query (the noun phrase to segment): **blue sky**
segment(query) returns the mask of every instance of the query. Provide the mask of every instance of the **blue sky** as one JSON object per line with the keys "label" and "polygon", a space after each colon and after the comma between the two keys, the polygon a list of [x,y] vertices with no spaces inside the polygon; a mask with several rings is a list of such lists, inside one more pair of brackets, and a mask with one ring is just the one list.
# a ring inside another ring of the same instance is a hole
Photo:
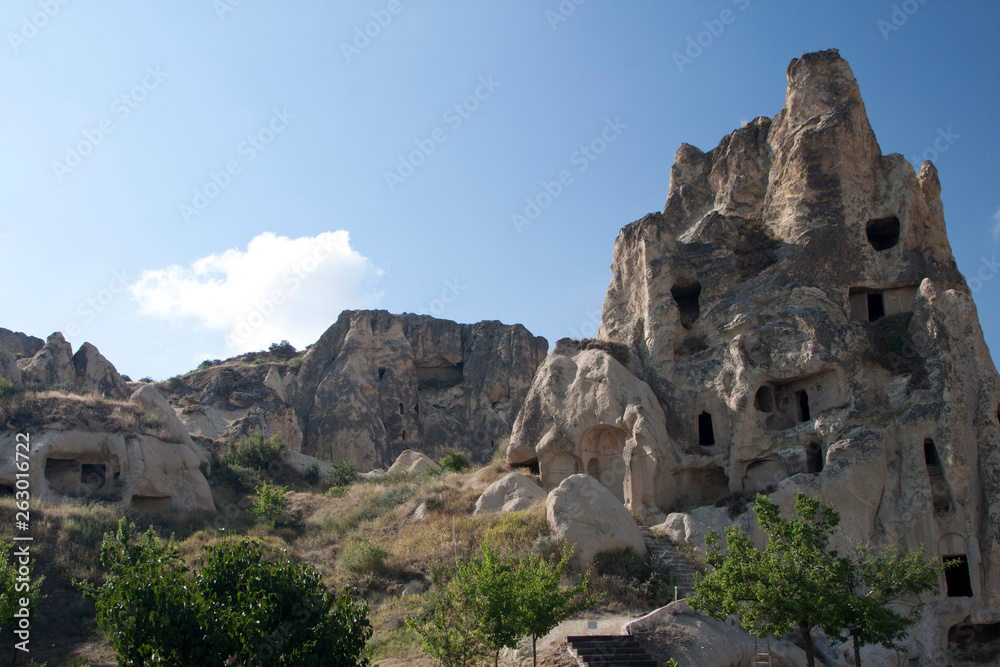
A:
{"label": "blue sky", "polygon": [[[764,2],[760,0],[689,2],[548,0],[488,2],[405,0],[330,2],[5,0],[0,8],[0,156],[0,261],[6,270],[0,326],[41,336],[61,330],[75,347],[90,340],[125,374],[163,379],[200,363],[287,338],[300,347],[315,340],[344,308],[377,307],[396,312],[423,312],[454,320],[519,322],[549,339],[594,333],[608,280],[614,240],[622,226],[664,206],[673,154],[682,141],[707,150],[747,119],[777,114],[783,104],[786,65],[804,52],[835,47],[852,65],[883,153],[899,152],[912,161],[931,157],[940,171],[949,236],[960,268],[970,281],[994,360],[1000,352],[1000,270],[990,268],[1000,248],[999,5],[983,2]],[[578,150],[603,135],[603,153]],[[511,216],[531,213],[531,224],[516,226]],[[525,199],[543,203],[535,216]]]}

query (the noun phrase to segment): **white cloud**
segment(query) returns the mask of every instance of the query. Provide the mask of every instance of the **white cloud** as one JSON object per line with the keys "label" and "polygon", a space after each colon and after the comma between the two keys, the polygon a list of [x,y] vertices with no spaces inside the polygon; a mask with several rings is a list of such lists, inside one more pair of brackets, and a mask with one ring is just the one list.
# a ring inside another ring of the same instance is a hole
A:
{"label": "white cloud", "polygon": [[350,247],[349,232],[341,230],[293,239],[265,232],[252,239],[245,250],[231,249],[196,260],[189,266],[172,265],[162,269],[144,271],[130,288],[133,298],[139,303],[139,312],[180,325],[194,322],[196,326],[225,334],[226,347],[232,354],[264,349],[272,342],[287,339],[300,348],[315,341],[344,309],[372,307],[381,295],[374,286],[382,272],[365,257]]}

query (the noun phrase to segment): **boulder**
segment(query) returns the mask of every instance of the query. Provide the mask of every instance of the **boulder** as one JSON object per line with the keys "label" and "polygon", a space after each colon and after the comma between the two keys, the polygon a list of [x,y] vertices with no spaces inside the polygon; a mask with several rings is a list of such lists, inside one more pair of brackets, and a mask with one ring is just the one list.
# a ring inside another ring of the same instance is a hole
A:
{"label": "boulder", "polygon": [[411,450],[405,450],[399,455],[395,461],[388,469],[385,474],[407,473],[412,474],[417,474],[427,470],[442,470],[441,466],[422,453]]}
{"label": "boulder", "polygon": [[22,378],[26,386],[39,389],[65,389],[75,385],[76,377],[71,346],[58,331],[48,337],[44,345],[23,368]]}
{"label": "boulder", "polygon": [[481,512],[510,512],[528,509],[545,501],[547,494],[539,485],[521,473],[514,472],[505,476],[487,487],[476,503],[473,515],[477,515]]}
{"label": "boulder", "polygon": [[208,458],[203,450],[195,444],[183,423],[179,418],[174,410],[153,384],[144,384],[130,396],[129,401],[140,405],[157,416],[164,424],[166,429],[176,441],[188,448],[207,472],[210,464]]}
{"label": "boulder", "polygon": [[646,548],[641,532],[627,509],[605,486],[589,475],[575,474],[564,479],[559,486],[548,494],[546,501],[546,517],[551,536],[559,543],[575,544],[574,560],[584,566],[590,563],[595,555],[601,552],[626,548],[632,548],[636,553],[645,554]]}
{"label": "boulder", "polygon": [[[751,665],[755,658],[755,638],[735,622],[734,617],[722,622],[693,610],[681,599],[622,626],[622,634],[641,634],[661,637],[670,644],[669,656],[675,659],[680,667],[730,667],[734,665]],[[805,651],[787,640],[771,637],[769,641],[771,664],[775,667],[799,667],[806,664]],[[841,660],[826,664],[846,667],[846,663]],[[832,655],[834,651],[827,649],[822,655]],[[825,638],[814,636],[814,644],[817,639],[825,643]]]}
{"label": "boulder", "polygon": [[129,392],[128,384],[117,371],[113,364],[104,357],[94,345],[86,341],[72,357],[77,390],[86,392],[95,391],[108,398],[125,398]]}

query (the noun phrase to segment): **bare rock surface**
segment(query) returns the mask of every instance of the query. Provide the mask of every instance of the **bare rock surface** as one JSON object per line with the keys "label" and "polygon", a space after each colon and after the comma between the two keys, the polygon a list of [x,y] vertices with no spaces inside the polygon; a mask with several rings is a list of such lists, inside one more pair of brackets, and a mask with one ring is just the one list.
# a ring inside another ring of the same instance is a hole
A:
{"label": "bare rock surface", "polygon": [[474,509],[473,516],[483,512],[499,512],[503,513],[524,510],[545,502],[547,494],[540,486],[525,475],[517,472],[512,472],[488,486],[477,501]]}
{"label": "bare rock surface", "polygon": [[0,348],[4,348],[14,356],[18,358],[31,358],[43,347],[45,342],[37,337],[14,331],[0,327]]}
{"label": "bare rock surface", "polygon": [[640,555],[646,553],[646,547],[639,528],[620,500],[598,481],[589,475],[577,474],[565,478],[560,485],[549,493],[546,502],[546,518],[551,536],[559,543],[566,542],[577,547],[572,558],[580,564],[587,566],[599,552],[630,548]]}
{"label": "bare rock surface", "polygon": [[937,170],[929,161],[915,168],[898,154],[883,154],[868,121],[858,84],[848,64],[833,50],[807,54],[789,63],[785,107],[773,118],[755,118],[707,152],[685,144],[676,152],[665,209],[624,227],[618,236],[597,341],[560,341],[535,378],[513,431],[508,461],[537,467],[546,488],[554,488],[567,473],[591,471],[634,511],[651,502],[671,518],[665,529],[701,545],[706,530],[722,526],[717,512],[697,510],[718,502],[739,507],[763,491],[789,510],[798,490],[833,504],[843,517],[833,546],[844,551],[859,543],[921,547],[933,558],[965,557],[961,572],[942,579],[941,595],[927,595],[921,635],[911,634],[908,647],[925,664],[948,664],[948,637],[1000,632],[1000,421],[1000,380],[985,344],[969,287],[957,268],[948,242]]}
{"label": "bare rock surface", "polygon": [[397,458],[391,466],[387,469],[386,474],[397,474],[401,473],[418,474],[427,470],[442,470],[441,466],[432,460],[423,453],[411,450],[404,450]]}

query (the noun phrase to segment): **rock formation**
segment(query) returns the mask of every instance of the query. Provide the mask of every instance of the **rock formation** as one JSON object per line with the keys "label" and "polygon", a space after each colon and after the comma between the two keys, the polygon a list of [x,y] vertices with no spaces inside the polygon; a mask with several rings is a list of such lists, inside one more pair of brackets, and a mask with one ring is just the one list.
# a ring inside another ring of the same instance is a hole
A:
{"label": "rock formation", "polygon": [[[911,652],[930,664],[944,664],[948,638],[1000,630],[1000,382],[982,335],[971,294],[953,259],[947,238],[937,170],[926,161],[917,172],[900,154],[883,155],[870,126],[858,86],[848,64],[833,50],[805,55],[789,64],[785,107],[773,119],[757,118],[729,135],[708,153],[685,144],[676,152],[665,209],[626,226],[617,237],[598,341],[560,341],[536,376],[512,434],[508,462],[537,466],[548,489],[574,473],[589,472],[634,510],[686,513],[734,494],[768,492],[788,510],[797,490],[831,502],[841,515],[840,547],[863,542],[922,547],[934,558],[959,558],[963,564],[943,577],[941,595],[928,597],[921,628],[910,635]],[[673,516],[669,524],[674,532],[699,533],[697,518]]]}
{"label": "rock formation", "polygon": [[541,487],[527,476],[518,472],[512,472],[486,487],[477,501],[473,512],[474,516],[484,512],[499,512],[503,513],[526,510],[545,501],[548,496]]}
{"label": "rock formation", "polygon": [[[71,345],[57,332],[50,335],[43,346],[32,357],[20,360],[16,363],[20,371],[20,378],[15,380],[16,387],[22,385],[35,389],[52,389],[64,391],[83,392],[95,391],[106,397],[125,398],[129,393],[128,385],[115,368],[92,344],[85,342],[74,355]],[[15,375],[3,359],[4,354],[0,351],[0,373],[10,376]]]}
{"label": "rock formation", "polygon": [[13,331],[0,327],[0,347],[5,349],[17,358],[28,358],[32,357],[43,347],[44,343],[40,338]]}
{"label": "rock formation", "polygon": [[488,322],[461,324],[419,315],[393,315],[383,311],[345,311],[309,350],[296,377],[287,390],[303,433],[302,451],[326,460],[350,459],[362,470],[390,465],[404,449],[418,449],[433,456],[452,449],[468,452],[473,461],[485,461],[506,441],[536,369],[548,350],[545,339],[533,336],[522,326]]}

